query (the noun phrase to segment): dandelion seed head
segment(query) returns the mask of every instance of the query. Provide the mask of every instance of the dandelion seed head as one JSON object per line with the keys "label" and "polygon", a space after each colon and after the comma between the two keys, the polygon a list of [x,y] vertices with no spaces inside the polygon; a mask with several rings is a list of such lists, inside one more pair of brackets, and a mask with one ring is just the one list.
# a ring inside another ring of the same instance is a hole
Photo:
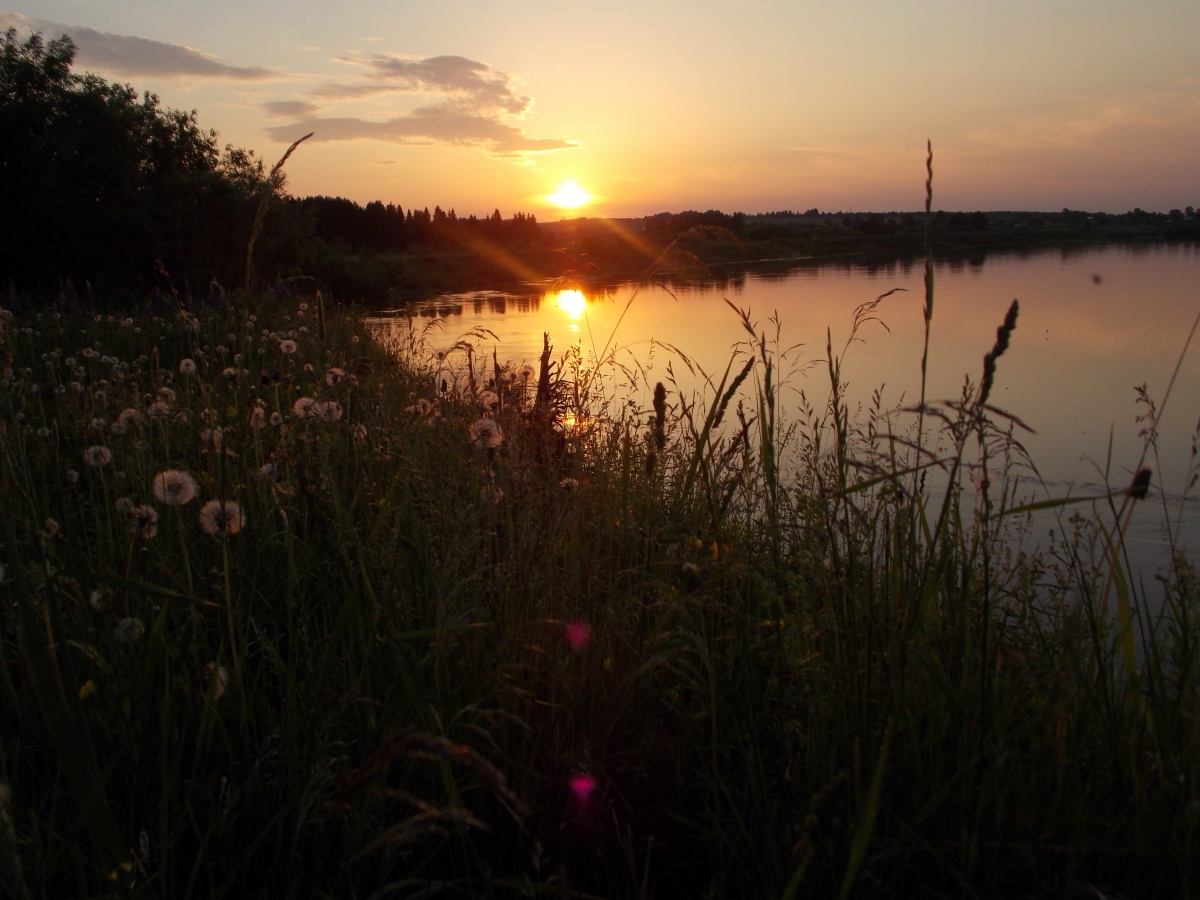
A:
{"label": "dandelion seed head", "polygon": [[245,525],[245,517],[238,502],[231,500],[210,500],[201,507],[199,514],[200,523],[205,532],[216,537],[235,535],[241,531]]}
{"label": "dandelion seed head", "polygon": [[293,414],[298,418],[309,418],[316,417],[320,414],[316,411],[317,402],[314,397],[302,396],[295,401],[293,405]]}
{"label": "dandelion seed head", "polygon": [[471,424],[468,429],[469,438],[478,446],[485,449],[495,449],[503,443],[503,435],[498,423],[493,419],[484,417]]}
{"label": "dandelion seed head", "polygon": [[87,448],[84,452],[84,459],[87,464],[95,469],[109,464],[113,458],[111,452],[105,445],[95,445]]}
{"label": "dandelion seed head", "polygon": [[144,634],[144,626],[142,622],[139,618],[131,617],[125,617],[120,620],[114,630],[114,637],[118,643],[123,644],[133,643],[141,639]]}
{"label": "dandelion seed head", "polygon": [[158,531],[158,513],[153,507],[144,504],[132,507],[129,511],[132,521],[129,529],[134,536],[144,540],[149,540],[155,537]]}
{"label": "dandelion seed head", "polygon": [[343,414],[342,406],[336,401],[326,400],[317,402],[314,407],[316,416],[322,421],[329,422],[340,420]]}
{"label": "dandelion seed head", "polygon": [[194,478],[185,471],[170,469],[157,473],[152,480],[152,490],[155,497],[159,502],[169,506],[183,505],[194,499],[198,491],[198,486]]}
{"label": "dandelion seed head", "polygon": [[205,693],[211,690],[213,701],[218,700],[224,693],[229,681],[229,674],[227,668],[211,661],[203,667],[201,675],[203,688]]}

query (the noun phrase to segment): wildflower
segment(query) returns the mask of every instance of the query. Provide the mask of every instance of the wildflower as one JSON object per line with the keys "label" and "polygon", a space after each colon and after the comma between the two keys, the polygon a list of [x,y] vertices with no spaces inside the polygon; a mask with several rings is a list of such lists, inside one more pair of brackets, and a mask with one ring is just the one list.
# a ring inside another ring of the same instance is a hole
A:
{"label": "wildflower", "polygon": [[45,438],[49,437],[50,433],[49,428],[43,426],[38,428],[36,432],[37,436],[41,438]]}
{"label": "wildflower", "polygon": [[503,443],[503,435],[497,422],[493,419],[484,417],[473,423],[468,429],[469,437],[478,446],[485,449],[495,449]]}
{"label": "wildflower", "polygon": [[65,475],[67,483],[72,485],[77,484],[80,476],[80,473],[75,469],[67,469]]}
{"label": "wildflower", "polygon": [[80,687],[78,694],[80,701],[84,701],[93,693],[98,689],[94,681],[90,679]]}
{"label": "wildflower", "polygon": [[158,396],[166,403],[174,402],[176,398],[176,393],[169,387],[163,386],[158,389]]}
{"label": "wildflower", "polygon": [[315,415],[322,421],[329,422],[336,421],[342,418],[343,412],[341,405],[337,401],[328,400],[317,402],[313,407]]}
{"label": "wildflower", "polygon": [[152,481],[152,488],[155,498],[160,502],[169,506],[184,505],[196,497],[198,486],[194,478],[185,471],[170,469],[156,474]]}
{"label": "wildflower", "polygon": [[222,372],[223,377],[230,380],[236,380],[239,374],[238,369],[234,367],[225,367]]}
{"label": "wildflower", "polygon": [[268,419],[270,425],[276,427],[282,424],[283,418],[281,414],[277,411],[271,413]]}
{"label": "wildflower", "polygon": [[88,602],[89,606],[94,610],[98,612],[103,612],[108,610],[111,605],[112,596],[109,590],[96,588],[89,595]]}
{"label": "wildflower", "polygon": [[201,431],[200,436],[202,447],[207,450],[219,451],[223,445],[223,437],[224,431],[220,426],[216,426],[210,429],[205,429]]}
{"label": "wildflower", "polygon": [[105,445],[95,445],[86,449],[83,454],[86,463],[93,468],[98,468],[106,465],[110,463],[112,459],[111,451]]}
{"label": "wildflower", "polygon": [[424,398],[419,398],[416,404],[405,408],[406,413],[416,418],[425,418],[431,416],[436,410],[435,405],[430,401]]}
{"label": "wildflower", "polygon": [[210,500],[201,507],[199,514],[201,527],[209,534],[213,536],[225,536],[234,535],[241,531],[245,524],[245,517],[241,509],[240,504],[232,500]]}
{"label": "wildflower", "polygon": [[576,479],[571,477],[567,477],[559,482],[559,487],[569,493],[578,489],[581,483]]}
{"label": "wildflower", "polygon": [[124,514],[129,514],[134,507],[134,503],[131,497],[122,497],[115,501],[114,506],[117,511]]}
{"label": "wildflower", "polygon": [[183,358],[179,364],[179,372],[185,376],[191,376],[196,374],[197,369],[195,361],[190,358]]}
{"label": "wildflower", "polygon": [[149,540],[155,537],[158,529],[157,525],[158,513],[153,507],[144,504],[136,506],[129,510],[132,520],[130,530],[133,535],[144,540]]}
{"label": "wildflower", "polygon": [[40,533],[43,539],[47,541],[51,540],[58,535],[60,528],[59,522],[52,518],[47,518],[44,523]]}
{"label": "wildflower", "polygon": [[119,413],[117,417],[117,423],[123,426],[127,427],[134,424],[139,421],[142,415],[140,411],[132,408],[126,408]]}
{"label": "wildflower", "polygon": [[167,402],[163,400],[156,400],[149,405],[145,411],[145,415],[150,418],[162,418],[168,416],[170,412],[170,408]]}
{"label": "wildflower", "polygon": [[296,341],[289,339],[285,339],[279,342],[279,351],[284,355],[289,355],[295,353],[297,349]]}
{"label": "wildflower", "polygon": [[478,401],[481,409],[486,413],[490,413],[495,410],[499,402],[499,398],[497,394],[490,390],[484,390],[478,396]]}
{"label": "wildflower", "polygon": [[128,426],[120,422],[114,422],[111,426],[111,432],[117,436],[124,435],[128,430]]}
{"label": "wildflower", "polygon": [[205,694],[211,691],[214,702],[222,696],[229,681],[229,676],[227,668],[210,661],[202,668],[201,681]]}
{"label": "wildflower", "polygon": [[124,644],[136,642],[144,635],[144,626],[140,619],[132,617],[125,617],[120,620],[114,630],[114,637],[118,643]]}
{"label": "wildflower", "polygon": [[297,399],[293,405],[293,414],[298,418],[303,418],[316,417],[319,413],[316,411],[317,401],[311,397],[304,396]]}
{"label": "wildflower", "polygon": [[354,439],[359,440],[364,440],[367,435],[367,429],[365,425],[361,423],[356,423],[351,429],[351,434]]}
{"label": "wildflower", "polygon": [[335,387],[343,381],[346,376],[344,370],[338,367],[332,367],[325,373],[325,381],[328,386]]}
{"label": "wildflower", "polygon": [[256,430],[263,428],[266,422],[266,414],[264,408],[256,405],[251,410],[248,423],[250,428]]}
{"label": "wildflower", "polygon": [[258,476],[262,479],[271,481],[275,481],[279,474],[277,466],[273,463],[266,463],[257,470]]}

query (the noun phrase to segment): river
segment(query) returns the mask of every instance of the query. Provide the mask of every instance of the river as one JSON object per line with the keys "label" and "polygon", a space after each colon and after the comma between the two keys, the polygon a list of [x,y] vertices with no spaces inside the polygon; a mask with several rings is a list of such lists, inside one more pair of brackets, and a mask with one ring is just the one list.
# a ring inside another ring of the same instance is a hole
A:
{"label": "river", "polygon": [[[1131,537],[1144,573],[1163,561],[1168,522],[1193,561],[1200,542],[1200,509],[1187,488],[1197,473],[1194,441],[1200,428],[1200,345],[1183,352],[1200,307],[1200,247],[1167,244],[1135,247],[1118,245],[1018,254],[991,254],[975,262],[936,264],[926,396],[933,400],[957,400],[967,377],[978,384],[984,359],[1014,298],[1020,311],[1010,346],[998,362],[991,403],[1019,417],[1035,433],[1017,432],[1036,468],[1022,472],[1021,489],[1031,499],[1089,494],[1127,485],[1147,448],[1148,404],[1139,400],[1138,386],[1157,407],[1157,448],[1145,460],[1154,470],[1151,500],[1135,513]],[[778,320],[780,348],[792,348],[783,366],[785,402],[799,402],[800,391],[819,408],[828,398],[827,338],[842,361],[851,404],[868,404],[877,390],[884,409],[915,405],[920,393],[925,294],[923,261],[882,265],[814,264],[753,270],[699,284],[661,286],[621,283],[591,290],[568,284],[533,285],[523,292],[477,292],[436,297],[392,312],[376,322],[385,329],[429,326],[432,345],[446,348],[475,328],[492,333],[478,345],[489,357],[494,348],[501,361],[536,363],[546,332],[558,355],[576,343],[589,364],[603,357],[615,363],[600,367],[612,392],[648,408],[654,381],[665,380],[668,363],[687,391],[700,391],[704,378],[688,376],[681,354],[698,370],[718,379],[747,336],[731,303],[772,338]],[[870,320],[860,325],[848,347],[856,309],[884,293]]]}

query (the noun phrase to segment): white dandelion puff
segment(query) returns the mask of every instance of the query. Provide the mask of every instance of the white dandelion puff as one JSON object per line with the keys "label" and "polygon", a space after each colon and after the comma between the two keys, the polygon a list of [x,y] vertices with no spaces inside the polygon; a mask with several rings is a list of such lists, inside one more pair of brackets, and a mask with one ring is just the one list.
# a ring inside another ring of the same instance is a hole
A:
{"label": "white dandelion puff", "polygon": [[197,482],[189,473],[179,470],[170,469],[157,473],[152,480],[152,490],[156,499],[163,504],[170,506],[184,505],[196,497],[198,490]]}
{"label": "white dandelion puff", "polygon": [[205,532],[213,536],[223,536],[234,535],[240,532],[245,525],[245,517],[238,502],[231,500],[210,500],[201,507],[199,514],[200,523]]}
{"label": "white dandelion puff", "polygon": [[503,436],[499,424],[493,419],[484,417],[471,424],[468,429],[469,438],[478,446],[485,449],[495,449],[503,443]]}
{"label": "white dandelion puff", "polygon": [[87,448],[84,452],[84,459],[87,464],[95,469],[109,464],[113,458],[111,452],[105,445],[95,445]]}

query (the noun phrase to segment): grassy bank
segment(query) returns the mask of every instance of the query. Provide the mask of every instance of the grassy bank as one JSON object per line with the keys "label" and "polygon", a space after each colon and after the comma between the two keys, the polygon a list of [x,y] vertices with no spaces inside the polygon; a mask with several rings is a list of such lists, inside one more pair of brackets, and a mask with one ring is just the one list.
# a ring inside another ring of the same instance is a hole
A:
{"label": "grassy bank", "polygon": [[[352,312],[325,310],[319,298],[234,297],[195,313],[161,309],[126,318],[48,311],[3,319],[0,628],[0,881],[12,897],[469,896],[1190,896],[1200,884],[1197,578],[1184,554],[1155,585],[1126,584],[1120,564],[1120,523],[1140,486],[1064,522],[1040,555],[1023,554],[1004,473],[1020,456],[986,400],[1017,322],[1015,306],[958,404],[852,419],[840,395],[846,351],[828,347],[829,398],[797,413],[779,407],[781,359],[770,332],[729,312],[747,340],[708,397],[680,396],[669,383],[646,410],[606,395],[604,377],[549,349],[539,370],[508,369],[483,334],[436,354],[432,334],[384,347]],[[965,488],[982,454],[992,481],[977,492]]]}

